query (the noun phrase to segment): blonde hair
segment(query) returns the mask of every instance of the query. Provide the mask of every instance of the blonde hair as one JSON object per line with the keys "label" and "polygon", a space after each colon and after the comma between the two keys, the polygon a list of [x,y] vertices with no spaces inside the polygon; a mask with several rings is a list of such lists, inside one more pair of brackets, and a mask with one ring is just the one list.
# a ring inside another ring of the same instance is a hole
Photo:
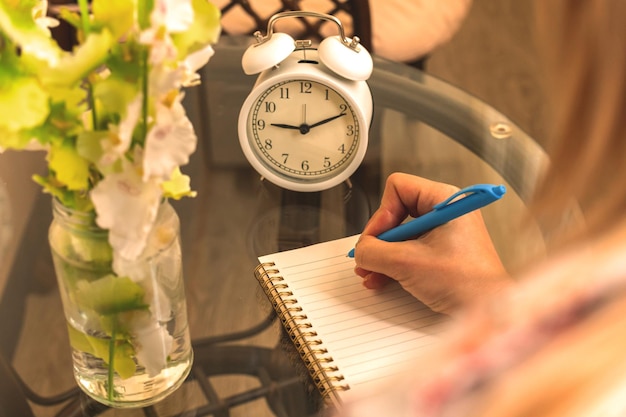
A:
{"label": "blonde hair", "polygon": [[555,224],[573,197],[579,203],[585,215],[588,233],[597,233],[605,230],[626,214],[626,23],[626,0],[537,0],[535,4],[537,31],[537,43],[545,65],[546,97],[551,105],[548,121],[551,137],[550,149],[551,165],[538,189],[534,207],[539,218]]}

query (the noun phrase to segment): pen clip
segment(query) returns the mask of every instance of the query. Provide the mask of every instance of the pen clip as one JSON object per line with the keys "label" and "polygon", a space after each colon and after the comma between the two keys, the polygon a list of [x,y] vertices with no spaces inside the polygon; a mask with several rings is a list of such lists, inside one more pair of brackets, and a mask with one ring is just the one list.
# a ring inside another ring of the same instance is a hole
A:
{"label": "pen clip", "polygon": [[502,185],[482,184],[477,184],[465,188],[455,193],[445,200],[444,201],[433,206],[433,210],[438,210],[450,204],[460,196],[465,194],[469,194],[462,198],[466,198],[473,194],[486,193],[493,195],[497,199],[501,197],[506,192],[506,188]]}

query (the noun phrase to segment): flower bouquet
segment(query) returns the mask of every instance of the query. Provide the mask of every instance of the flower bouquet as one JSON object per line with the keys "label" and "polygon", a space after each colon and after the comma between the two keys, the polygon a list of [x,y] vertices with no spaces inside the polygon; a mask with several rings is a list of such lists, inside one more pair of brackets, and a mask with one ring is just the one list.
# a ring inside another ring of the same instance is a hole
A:
{"label": "flower bouquet", "polygon": [[189,372],[192,360],[182,280],[178,217],[167,201],[193,195],[189,178],[180,171],[195,149],[197,138],[182,104],[183,88],[200,83],[196,71],[209,60],[220,31],[219,10],[205,0],[92,0],[79,0],[76,7],[60,7],[56,16],[76,28],[78,43],[71,52],[65,51],[53,40],[49,27],[58,21],[49,17],[46,0],[0,0],[0,150],[45,150],[48,167],[47,175],[33,177],[53,199],[54,219],[50,229],[49,239],[69,330],[76,379],[80,387],[97,400],[114,407],[143,406],[157,401],[178,387]]}

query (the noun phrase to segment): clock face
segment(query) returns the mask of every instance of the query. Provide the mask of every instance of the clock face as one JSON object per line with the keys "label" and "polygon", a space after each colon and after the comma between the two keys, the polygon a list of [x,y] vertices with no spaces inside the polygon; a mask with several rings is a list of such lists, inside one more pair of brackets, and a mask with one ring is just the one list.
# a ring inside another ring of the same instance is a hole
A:
{"label": "clock face", "polygon": [[359,146],[361,127],[352,105],[339,93],[325,84],[313,80],[295,79],[279,82],[270,86],[254,101],[248,114],[247,123],[248,140],[252,150],[260,161],[270,170],[289,179],[308,181],[321,181],[334,176],[350,165],[356,154]]}

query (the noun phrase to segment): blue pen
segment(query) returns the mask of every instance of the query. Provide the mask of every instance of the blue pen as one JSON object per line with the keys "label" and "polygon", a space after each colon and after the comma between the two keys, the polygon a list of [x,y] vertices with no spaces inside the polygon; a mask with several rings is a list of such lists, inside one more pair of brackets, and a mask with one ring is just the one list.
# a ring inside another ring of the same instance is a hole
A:
{"label": "blue pen", "polygon": [[[377,238],[389,242],[398,242],[410,239],[435,228],[472,211],[479,209],[493,202],[498,200],[506,193],[506,189],[504,185],[478,184],[463,189],[454,194],[444,201],[434,206],[432,211],[380,234]],[[354,258],[354,248],[348,253],[348,257]]]}

